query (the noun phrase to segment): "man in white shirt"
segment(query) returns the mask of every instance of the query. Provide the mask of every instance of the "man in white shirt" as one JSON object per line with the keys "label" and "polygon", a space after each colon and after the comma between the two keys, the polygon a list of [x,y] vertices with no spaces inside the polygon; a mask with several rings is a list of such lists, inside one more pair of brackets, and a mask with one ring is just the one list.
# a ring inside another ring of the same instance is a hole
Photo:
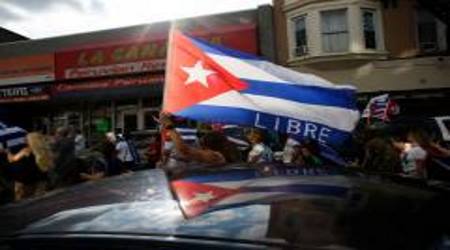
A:
{"label": "man in white shirt", "polygon": [[407,138],[407,142],[399,142],[393,141],[393,146],[399,150],[400,150],[400,157],[402,168],[403,173],[410,176],[419,177],[424,177],[426,165],[427,153],[421,145],[427,145],[428,138],[426,136],[423,131],[417,130],[413,130],[408,133]]}
{"label": "man in white shirt", "polygon": [[424,167],[427,155],[427,153],[423,148],[416,144],[410,143],[404,143],[403,150],[400,155],[401,159],[402,167],[404,173],[408,175],[419,176],[419,173]]}
{"label": "man in white shirt", "polygon": [[292,138],[288,138],[286,142],[285,146],[283,150],[283,163],[288,164],[293,162],[295,154],[296,153],[295,146],[300,145],[300,143],[296,140]]}
{"label": "man in white shirt", "polygon": [[122,172],[125,172],[131,170],[131,169],[134,165],[134,158],[132,154],[129,146],[126,140],[121,135],[116,145],[117,158],[119,161],[121,165]]}
{"label": "man in white shirt", "polygon": [[262,132],[258,130],[253,130],[248,136],[249,141],[252,143],[252,148],[248,155],[247,162],[251,163],[255,163],[272,162],[273,160],[273,153],[271,149],[266,145],[263,143],[264,139]]}
{"label": "man in white shirt", "polygon": [[86,140],[85,138],[79,129],[77,129],[76,132],[75,139],[74,137],[75,149],[75,155],[79,155],[82,151],[86,149]]}

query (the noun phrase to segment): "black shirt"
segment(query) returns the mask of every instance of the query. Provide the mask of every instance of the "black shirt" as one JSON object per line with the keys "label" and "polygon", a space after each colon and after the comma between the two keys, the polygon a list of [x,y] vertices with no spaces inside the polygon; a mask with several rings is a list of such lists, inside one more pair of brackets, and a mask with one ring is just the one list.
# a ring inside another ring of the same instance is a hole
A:
{"label": "black shirt", "polygon": [[22,158],[18,161],[11,163],[8,169],[10,175],[15,181],[20,182],[24,184],[32,184],[46,179],[46,174],[39,169],[36,162],[35,156],[31,153],[30,155]]}

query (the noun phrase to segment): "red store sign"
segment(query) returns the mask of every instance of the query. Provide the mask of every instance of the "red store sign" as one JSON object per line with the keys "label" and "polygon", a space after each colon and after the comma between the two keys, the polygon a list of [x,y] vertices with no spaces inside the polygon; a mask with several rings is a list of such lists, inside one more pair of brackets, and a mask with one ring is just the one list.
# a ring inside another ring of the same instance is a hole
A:
{"label": "red store sign", "polygon": [[[136,42],[130,42],[107,46],[100,46],[92,48],[67,51],[56,53],[55,60],[55,76],[57,80],[66,79],[78,79],[137,73],[161,71],[165,69],[165,60],[167,48],[167,39],[161,39],[159,40],[151,40]],[[256,29],[255,25],[251,24],[244,25],[223,27],[214,31],[214,33],[193,32],[194,36],[203,38],[213,43],[223,45],[246,52],[254,54],[258,52]]]}
{"label": "red store sign", "polygon": [[164,75],[153,75],[151,76],[135,76],[127,77],[113,78],[98,80],[93,80],[85,81],[78,83],[62,83],[56,84],[53,88],[54,94],[60,94],[72,92],[79,92],[106,89],[143,86],[151,84],[161,84],[164,80]]}

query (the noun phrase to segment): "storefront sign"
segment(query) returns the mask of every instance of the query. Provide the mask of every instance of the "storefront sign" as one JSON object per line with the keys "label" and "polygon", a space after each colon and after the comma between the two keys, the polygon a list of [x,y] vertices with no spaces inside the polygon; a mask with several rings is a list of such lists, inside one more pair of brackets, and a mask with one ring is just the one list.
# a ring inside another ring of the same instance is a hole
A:
{"label": "storefront sign", "polygon": [[6,59],[0,60],[0,85],[8,85],[30,83],[39,82],[50,81],[54,80],[54,57],[52,53],[47,55],[39,55]]}
{"label": "storefront sign", "polygon": [[153,75],[151,76],[139,76],[127,77],[113,78],[101,80],[93,80],[85,81],[78,83],[62,83],[54,85],[54,90],[55,94],[61,93],[72,92],[77,92],[97,90],[106,89],[119,88],[139,86],[147,85],[152,84],[161,84],[164,80],[164,75]]}
{"label": "storefront sign", "polygon": [[148,41],[144,43],[133,43],[104,47],[66,52],[56,53],[56,79],[74,79],[87,78],[145,72],[160,71],[165,68],[165,61],[166,45],[165,41],[156,41],[150,42]]}
{"label": "storefront sign", "polygon": [[[55,73],[57,79],[75,79],[99,77],[114,75],[120,75],[132,73],[150,72],[161,71],[165,69],[165,60],[167,48],[167,39],[151,40],[150,39],[145,41],[131,42],[107,46],[101,45],[92,48],[67,51],[56,53],[56,69]],[[256,54],[257,48],[256,29],[254,25],[248,24],[223,28],[214,30],[214,33],[192,32],[197,37],[203,38],[213,43],[223,45],[246,52]]]}
{"label": "storefront sign", "polygon": [[46,86],[26,86],[22,87],[14,87],[4,88],[0,89],[0,103],[18,102],[35,101],[44,100],[48,100],[49,96],[48,91]]}

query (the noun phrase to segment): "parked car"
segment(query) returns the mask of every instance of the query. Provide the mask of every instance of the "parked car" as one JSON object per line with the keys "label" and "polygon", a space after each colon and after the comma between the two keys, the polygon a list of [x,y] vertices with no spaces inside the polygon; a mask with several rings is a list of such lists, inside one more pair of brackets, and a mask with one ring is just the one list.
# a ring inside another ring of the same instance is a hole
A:
{"label": "parked car", "polygon": [[159,169],[141,171],[98,181],[85,183],[73,187],[51,192],[44,196],[0,207],[0,249],[448,249],[450,230],[449,202],[448,191],[434,189],[414,183],[402,183],[396,180],[353,174],[334,174],[324,171],[318,171],[313,174],[298,167],[269,164],[253,166],[239,164],[212,168],[195,170],[171,180]]}

